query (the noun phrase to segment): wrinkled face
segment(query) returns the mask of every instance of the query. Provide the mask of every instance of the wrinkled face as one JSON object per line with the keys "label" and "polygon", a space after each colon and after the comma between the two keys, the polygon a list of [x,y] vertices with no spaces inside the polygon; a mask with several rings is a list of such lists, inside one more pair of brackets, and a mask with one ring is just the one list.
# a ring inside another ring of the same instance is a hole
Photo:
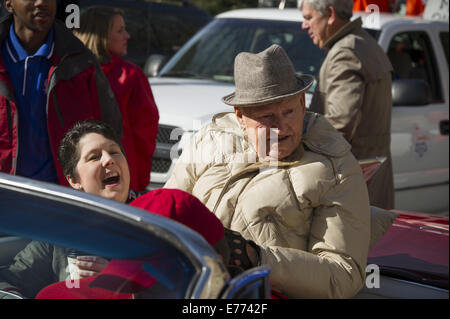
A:
{"label": "wrinkled face", "polygon": [[130,175],[128,165],[125,157],[117,143],[104,137],[103,135],[95,133],[89,133],[82,137],[78,144],[79,160],[76,166],[76,172],[77,176],[73,177],[67,176],[69,182],[73,188],[121,202],[127,202],[130,180]]}
{"label": "wrinkled face", "polygon": [[303,125],[303,120],[305,113],[305,97],[303,93],[293,97],[280,101],[262,106],[235,108],[235,113],[242,128],[247,132],[250,142],[257,151],[260,158],[265,161],[270,160],[280,160],[288,156],[293,153],[300,143],[302,137]]}
{"label": "wrinkled face", "polygon": [[126,31],[125,24],[124,20],[122,16],[117,14],[113,18],[111,29],[109,33],[108,42],[108,50],[114,54],[118,56],[125,56],[127,53],[127,42],[130,37],[129,33]]}
{"label": "wrinkled face", "polygon": [[33,30],[31,31],[47,34],[52,26],[56,15],[56,0],[5,0],[4,5],[8,12],[13,13],[14,17],[15,30],[18,35],[25,30]]}
{"label": "wrinkled face", "polygon": [[328,39],[326,29],[327,31],[328,15],[322,15],[319,11],[313,10],[309,3],[303,3],[302,13],[304,20],[302,24],[302,29],[306,30],[311,38],[314,44],[322,48],[324,44]]}

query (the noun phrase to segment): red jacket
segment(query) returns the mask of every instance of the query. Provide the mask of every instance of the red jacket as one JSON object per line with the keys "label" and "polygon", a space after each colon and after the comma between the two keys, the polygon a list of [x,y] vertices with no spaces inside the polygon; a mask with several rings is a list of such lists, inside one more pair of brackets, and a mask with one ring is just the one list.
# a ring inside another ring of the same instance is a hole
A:
{"label": "red jacket", "polygon": [[149,183],[152,164],[152,158],[156,145],[156,138],[158,131],[159,114],[148,79],[139,67],[112,54],[112,59],[110,63],[101,65],[103,71],[108,79],[117,101],[122,115],[124,134],[122,142],[126,155],[129,166],[131,179],[130,184],[130,188],[136,191],[143,191]]}
{"label": "red jacket", "polygon": [[[47,124],[51,148],[60,184],[68,185],[57,159],[57,153],[60,142],[63,136],[76,122],[90,119],[101,120],[110,124],[117,133],[122,137],[122,119],[115,99],[107,80],[100,67],[94,55],[62,24],[55,22],[54,52],[50,60],[51,64],[48,81],[47,116]],[[0,171],[11,174],[15,174],[17,159],[19,140],[17,123],[18,117],[13,88],[10,78],[6,70],[2,56],[0,51]],[[0,45],[9,33],[9,29],[13,17],[9,15],[0,20]]]}

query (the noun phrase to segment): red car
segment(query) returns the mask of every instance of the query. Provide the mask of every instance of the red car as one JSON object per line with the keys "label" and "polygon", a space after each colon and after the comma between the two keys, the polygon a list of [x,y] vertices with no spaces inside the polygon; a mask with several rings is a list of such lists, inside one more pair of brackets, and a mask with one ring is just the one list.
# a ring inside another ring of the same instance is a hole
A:
{"label": "red car", "polygon": [[[368,272],[365,286],[356,298],[449,298],[449,218],[424,214],[393,210],[399,215],[387,232],[374,246],[369,253],[368,264]],[[378,269],[379,271],[379,281],[376,279]]]}
{"label": "red car", "polygon": [[[437,216],[407,211],[391,210],[398,215],[393,223],[384,235],[370,250],[366,269],[367,273],[366,285],[355,298],[449,298],[449,216]],[[380,165],[384,162],[384,158],[379,158],[359,162],[367,182],[376,172]]]}

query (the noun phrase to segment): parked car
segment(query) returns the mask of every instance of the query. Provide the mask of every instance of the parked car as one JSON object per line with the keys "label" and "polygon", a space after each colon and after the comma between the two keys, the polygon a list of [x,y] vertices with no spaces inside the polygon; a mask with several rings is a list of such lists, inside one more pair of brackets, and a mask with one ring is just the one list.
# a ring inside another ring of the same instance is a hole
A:
{"label": "parked car", "polygon": [[212,17],[204,10],[197,7],[185,0],[181,1],[176,0],[163,2],[159,1],[135,0],[79,0],[81,12],[91,6],[96,6],[100,5],[120,8],[124,13],[124,18],[127,29],[131,36],[128,42],[128,55],[124,58],[143,68],[148,56],[154,54],[158,54],[169,58],[201,28],[211,21]]}
{"label": "parked car", "polygon": [[[213,19],[208,12],[195,6],[187,0],[165,0],[164,2],[147,0],[57,0],[58,5],[57,18],[64,22],[67,17],[71,16],[72,11],[65,12],[66,5],[74,4],[78,6],[81,13],[87,8],[93,6],[107,6],[119,8],[124,12],[124,18],[127,30],[131,36],[128,42],[128,51],[126,59],[144,68],[146,60],[149,55],[159,55],[158,63],[164,63],[186,42],[200,29]],[[0,17],[8,13],[0,3]]]}
{"label": "parked car", "polygon": [[[448,77],[449,39],[448,22],[426,21],[421,18],[406,18],[388,14],[377,16],[364,13],[355,13],[354,18],[362,16],[363,26],[378,42],[388,55],[394,67],[391,152],[393,161],[396,209],[448,215],[449,207],[449,82]],[[191,134],[210,121],[213,114],[233,110],[219,99],[234,91],[233,69],[235,56],[242,51],[259,52],[275,43],[280,45],[286,50],[299,74],[305,73],[317,75],[326,53],[315,46],[305,31],[301,29],[302,16],[298,9],[283,9],[259,8],[235,10],[220,14],[186,43],[156,76],[149,78],[160,114],[160,127],[157,147],[154,157],[150,188],[161,186],[166,182],[172,171],[177,154],[181,153],[184,144]],[[314,87],[307,94],[307,107],[310,102]]]}
{"label": "parked car", "polygon": [[[111,271],[101,278],[102,290],[120,286],[113,292],[120,292],[127,287],[127,292],[139,297],[164,299],[185,298],[220,298],[229,299],[268,298],[270,294],[269,266],[256,267],[232,277],[214,250],[199,234],[172,220],[114,201],[61,186],[0,173],[0,270],[11,263],[15,255],[32,240],[42,241],[57,246],[71,248],[112,259],[123,267],[116,276],[111,276]],[[355,298],[448,298],[448,256],[449,252],[448,231],[448,218],[404,212],[397,212],[401,213],[389,230],[369,252],[366,285]],[[135,262],[143,260],[148,264],[143,275],[150,275],[153,281],[149,287],[143,286],[148,279],[142,278],[141,267],[136,268]],[[72,291],[79,298],[87,298],[97,286]],[[22,298],[13,292],[0,289],[0,298]],[[117,279],[120,274],[127,274],[129,280],[133,279],[131,285]],[[76,288],[68,278],[65,283],[66,287]]]}
{"label": "parked car", "polygon": [[[413,299],[417,298],[434,299],[448,299],[449,295],[449,228],[448,224],[449,220],[447,216],[436,216],[428,214],[393,210],[398,216],[385,235],[371,248],[368,258],[366,270],[366,283],[362,289],[355,298],[362,299]],[[381,277],[375,277],[378,270]]]}
{"label": "parked car", "polygon": [[[0,269],[9,265],[13,260],[14,256],[32,240],[81,251],[85,254],[95,255],[125,263],[120,273],[127,273],[127,279],[142,278],[141,269],[135,267],[135,262],[143,261],[149,266],[146,275],[154,282],[142,292],[142,285],[128,285],[128,293],[135,293],[150,298],[226,298],[267,298],[270,294],[268,278],[269,274],[268,266],[256,267],[231,278],[221,259],[215,251],[200,234],[175,221],[117,202],[57,185],[36,181],[29,179],[0,173]],[[102,283],[102,287],[117,287],[117,278],[106,276]],[[0,299],[8,297],[21,299],[21,296],[0,289]],[[119,285],[115,292],[119,292],[126,285]]]}

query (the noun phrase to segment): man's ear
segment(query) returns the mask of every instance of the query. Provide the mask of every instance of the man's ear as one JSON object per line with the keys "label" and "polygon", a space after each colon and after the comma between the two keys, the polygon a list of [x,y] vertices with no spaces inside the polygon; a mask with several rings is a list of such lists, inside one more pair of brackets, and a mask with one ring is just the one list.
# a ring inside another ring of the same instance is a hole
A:
{"label": "man's ear", "polygon": [[303,113],[302,115],[304,116],[306,112],[306,96],[304,92],[300,94],[300,102],[302,109],[302,113]]}
{"label": "man's ear", "polygon": [[78,190],[82,190],[82,186],[78,179],[72,176],[68,175],[67,174],[66,179],[69,183],[71,187]]}
{"label": "man's ear", "polygon": [[13,13],[14,9],[13,11],[12,0],[3,0],[3,5],[5,8],[9,13]]}
{"label": "man's ear", "polygon": [[334,7],[330,6],[327,9],[328,20],[327,23],[329,25],[333,25],[336,21],[337,16]]}

